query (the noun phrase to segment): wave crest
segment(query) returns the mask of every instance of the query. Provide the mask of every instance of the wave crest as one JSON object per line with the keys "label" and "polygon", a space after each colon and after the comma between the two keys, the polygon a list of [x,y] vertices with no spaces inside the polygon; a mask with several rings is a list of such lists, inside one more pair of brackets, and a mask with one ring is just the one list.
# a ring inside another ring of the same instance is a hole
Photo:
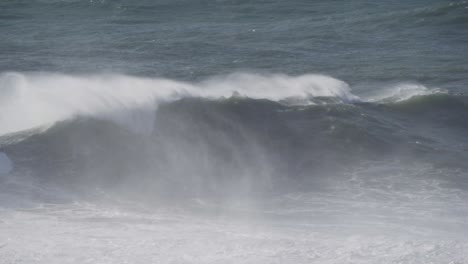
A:
{"label": "wave crest", "polygon": [[176,100],[185,97],[203,97],[212,99],[229,97],[233,95],[240,95],[255,99],[266,99],[274,101],[293,99],[304,104],[314,103],[311,98],[316,97],[335,97],[344,102],[359,101],[358,97],[352,94],[348,85],[344,82],[327,76],[310,74],[298,76],[291,76],[279,74],[262,75],[256,74],[234,74],[212,78],[198,83],[190,83],[160,78],[146,78],[121,75],[101,75],[83,76],[49,73],[2,73],[0,77],[0,101],[7,101],[0,106],[0,134],[15,132],[49,124],[79,116],[88,116],[111,120],[143,133],[150,132],[153,126],[154,115],[159,103]]}

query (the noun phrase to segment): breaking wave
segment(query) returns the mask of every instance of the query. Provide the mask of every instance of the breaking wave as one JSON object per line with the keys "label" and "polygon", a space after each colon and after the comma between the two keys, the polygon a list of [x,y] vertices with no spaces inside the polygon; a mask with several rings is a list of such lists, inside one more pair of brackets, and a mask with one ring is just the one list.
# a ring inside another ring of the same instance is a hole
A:
{"label": "breaking wave", "polygon": [[2,109],[0,147],[2,152],[0,172],[18,175],[28,175],[40,180],[79,189],[83,186],[96,186],[120,192],[132,191],[130,195],[175,200],[205,196],[216,197],[263,195],[280,191],[321,188],[330,178],[337,177],[351,167],[363,162],[399,159],[430,163],[436,166],[465,169],[468,126],[468,104],[465,96],[433,91],[419,85],[404,84],[383,90],[382,94],[366,100],[352,94],[347,84],[334,78],[320,75],[306,75],[300,76],[237,74],[214,78],[196,83],[187,83],[164,79],[153,79],[111,75],[103,76],[72,76],[52,74],[29,74],[9,73],[1,76],[2,94]]}

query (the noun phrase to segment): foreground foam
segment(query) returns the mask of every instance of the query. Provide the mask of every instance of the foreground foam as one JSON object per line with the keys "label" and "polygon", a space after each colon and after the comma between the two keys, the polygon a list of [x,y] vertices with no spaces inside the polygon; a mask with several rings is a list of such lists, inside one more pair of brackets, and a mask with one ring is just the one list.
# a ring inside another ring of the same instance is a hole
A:
{"label": "foreground foam", "polygon": [[51,124],[55,122],[68,119],[78,115],[109,119],[139,132],[145,133],[152,130],[155,112],[160,102],[177,100],[183,97],[195,97],[218,98],[229,97],[236,94],[256,99],[267,99],[277,101],[290,98],[303,98],[305,103],[311,103],[310,98],[315,97],[336,97],[345,102],[352,102],[360,99],[351,93],[349,86],[344,82],[324,75],[306,75],[296,76],[278,75],[234,74],[226,76],[212,78],[198,83],[189,83],[160,78],[145,78],[122,75],[106,75],[78,76],[48,73],[17,73],[11,72],[0,74],[0,134],[9,133]]}
{"label": "foreground foam", "polygon": [[[20,212],[6,211],[2,213],[2,220],[5,224],[0,226],[0,232],[5,235],[0,239],[0,258],[7,263],[96,263],[239,263],[283,263],[466,263],[467,259],[468,241],[464,238],[456,239],[425,234],[415,235],[399,232],[361,232],[353,228],[352,223],[344,226],[316,225],[296,225],[288,222],[262,221],[246,221],[225,217],[216,219],[196,217],[185,214],[163,213],[141,213],[77,204],[70,207],[48,206]],[[380,227],[368,222],[366,228],[370,230]],[[382,227],[391,229],[392,225],[381,224]]]}

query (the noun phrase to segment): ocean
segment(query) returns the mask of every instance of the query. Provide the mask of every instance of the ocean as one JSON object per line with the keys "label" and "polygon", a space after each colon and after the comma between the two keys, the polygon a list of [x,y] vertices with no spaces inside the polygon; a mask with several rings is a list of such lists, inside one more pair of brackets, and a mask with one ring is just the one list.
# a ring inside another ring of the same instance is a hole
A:
{"label": "ocean", "polygon": [[9,0],[0,2],[0,264],[27,263],[444,263],[468,263],[468,1],[399,1],[211,0]]}

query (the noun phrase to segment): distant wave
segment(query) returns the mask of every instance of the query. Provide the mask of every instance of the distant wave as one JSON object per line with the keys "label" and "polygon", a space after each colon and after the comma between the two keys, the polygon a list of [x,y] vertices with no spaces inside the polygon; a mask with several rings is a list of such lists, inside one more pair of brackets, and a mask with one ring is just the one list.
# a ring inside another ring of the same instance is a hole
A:
{"label": "distant wave", "polygon": [[412,98],[416,96],[422,96],[440,94],[447,94],[447,91],[437,88],[431,89],[423,85],[415,83],[399,83],[385,87],[381,87],[371,95],[365,97],[365,100],[369,102],[384,103],[401,102]]}

